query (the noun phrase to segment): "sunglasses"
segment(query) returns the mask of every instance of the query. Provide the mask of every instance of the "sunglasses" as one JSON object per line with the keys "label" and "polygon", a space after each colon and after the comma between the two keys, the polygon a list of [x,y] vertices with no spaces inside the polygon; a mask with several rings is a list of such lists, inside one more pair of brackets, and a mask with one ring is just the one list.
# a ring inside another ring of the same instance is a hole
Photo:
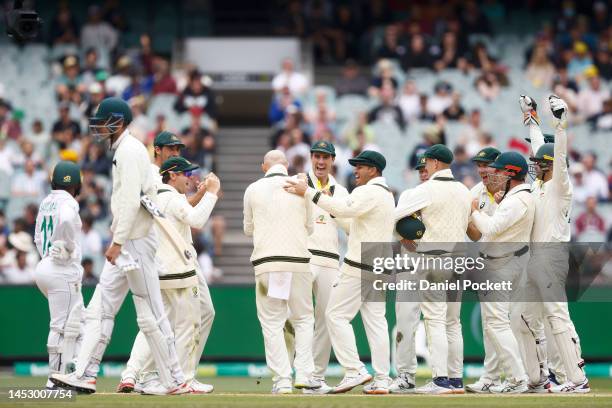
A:
{"label": "sunglasses", "polygon": [[190,171],[186,171],[182,172],[185,176],[189,178],[190,177],[196,172],[192,170],[188,170]]}

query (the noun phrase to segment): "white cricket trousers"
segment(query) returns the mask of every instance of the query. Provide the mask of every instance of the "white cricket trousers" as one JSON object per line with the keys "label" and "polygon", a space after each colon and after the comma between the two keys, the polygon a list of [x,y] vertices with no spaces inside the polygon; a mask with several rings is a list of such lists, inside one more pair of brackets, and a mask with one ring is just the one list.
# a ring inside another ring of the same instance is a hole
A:
{"label": "white cricket trousers", "polygon": [[[81,290],[82,270],[74,267],[57,265],[47,256],[39,262],[34,273],[35,281],[39,289],[48,300],[50,319],[47,346],[49,357],[49,366],[50,374],[60,372],[60,368],[72,362],[61,361],[64,339],[66,332],[66,324],[69,316],[75,307],[83,309],[83,300]],[[78,317],[78,336],[82,331],[81,318]]]}
{"label": "white cricket trousers", "polygon": [[315,300],[314,313],[315,322],[314,329],[313,355],[314,363],[313,378],[323,379],[329,363],[332,347],[326,321],[326,313],[333,285],[337,280],[339,276],[339,270],[336,266],[336,268],[310,264],[310,269],[313,275],[314,280],[313,285],[313,292]]}
{"label": "white cricket trousers", "polygon": [[77,375],[97,376],[100,362],[111,337],[115,316],[122,304],[129,290],[131,290],[134,300],[139,328],[144,332],[154,355],[155,361],[162,383],[168,387],[183,383],[184,376],[178,361],[172,329],[165,311],[159,284],[157,265],[155,261],[155,253],[157,245],[157,239],[154,228],[151,228],[149,234],[143,238],[126,241],[122,248],[136,262],[139,267],[126,273],[121,268],[106,261],[93,297],[86,310],[86,320],[87,324],[77,364]]}
{"label": "white cricket trousers", "polygon": [[388,379],[390,368],[390,350],[388,326],[386,318],[386,302],[362,302],[362,281],[360,277],[340,273],[339,281],[333,285],[326,314],[327,325],[333,348],[336,357],[345,370],[347,375],[356,375],[364,366],[359,357],[354,333],[351,322],[359,312],[360,313],[365,329],[371,354],[372,365],[377,379]]}
{"label": "white cricket trousers", "polygon": [[263,273],[256,276],[256,301],[257,313],[262,329],[265,347],[266,363],[273,375],[273,381],[286,380],[292,380],[292,371],[288,352],[283,331],[287,319],[289,319],[295,331],[295,357],[294,364],[296,372],[296,377],[310,378],[314,370],[312,351],[314,328],[314,321],[312,297],[312,290],[313,281],[312,274],[308,272],[292,272],[291,288],[288,300],[269,297],[268,293],[270,273]]}

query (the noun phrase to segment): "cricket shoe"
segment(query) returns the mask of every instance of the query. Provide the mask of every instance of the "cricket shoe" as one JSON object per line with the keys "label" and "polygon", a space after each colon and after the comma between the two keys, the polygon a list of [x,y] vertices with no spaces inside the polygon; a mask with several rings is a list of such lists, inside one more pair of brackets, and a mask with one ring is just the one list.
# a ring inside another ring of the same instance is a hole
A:
{"label": "cricket shoe", "polygon": [[445,395],[443,394],[453,394],[453,390],[448,379],[444,377],[437,377],[425,385],[415,389],[415,393],[420,394]]}
{"label": "cricket shoe", "polygon": [[388,378],[381,379],[376,379],[363,387],[363,393],[370,395],[385,395],[390,393],[390,386],[391,380]]}
{"label": "cricket shoe", "polygon": [[373,377],[368,372],[364,366],[359,373],[351,375],[346,374],[340,383],[334,387],[332,393],[334,394],[345,393],[360,385],[366,384],[371,381]]}
{"label": "cricket shoe", "polygon": [[549,371],[549,375],[548,378],[551,384],[551,386],[561,385],[561,384],[558,380],[555,373],[551,371]]}
{"label": "cricket shoe", "polygon": [[453,390],[453,394],[465,394],[465,390],[462,378],[449,378],[449,382]]}
{"label": "cricket shoe", "polygon": [[178,395],[190,393],[190,387],[185,383],[180,384],[169,388],[164,385],[158,380],[152,380],[143,386],[141,393],[144,395],[157,395],[161,396],[168,395]]}
{"label": "cricket shoe", "polygon": [[413,376],[407,373],[400,373],[392,382],[389,388],[390,393],[396,394],[413,393],[415,392],[415,381]]}
{"label": "cricket shoe", "polygon": [[535,384],[529,384],[527,393],[549,393],[552,386],[552,385],[549,379],[547,377],[547,379],[539,383]]}
{"label": "cricket shoe", "polygon": [[189,384],[189,393],[194,394],[207,394],[212,393],[214,389],[213,385],[202,383],[194,379]]}
{"label": "cricket shoe", "polygon": [[319,382],[319,387],[314,389],[302,389],[302,393],[304,394],[313,395],[322,395],[331,393],[333,389],[332,387],[328,385],[324,379],[320,379],[318,380],[314,380]]}
{"label": "cricket shoe", "polygon": [[130,393],[135,390],[134,389],[136,382],[134,378],[131,377],[121,378],[120,382],[117,387],[116,392],[119,393]]}
{"label": "cricket shoe", "polygon": [[296,376],[296,378],[294,382],[294,388],[299,389],[316,389],[320,387],[321,386],[320,381],[315,379],[311,377],[306,377]]}
{"label": "cricket shoe", "polygon": [[570,381],[567,382],[558,386],[553,387],[549,388],[551,393],[590,393],[590,386],[587,378],[585,380],[577,384]]}
{"label": "cricket shoe", "polygon": [[292,394],[293,392],[290,379],[286,379],[284,378],[276,381],[273,385],[271,393],[274,394]]}
{"label": "cricket shoe", "polygon": [[526,380],[510,381],[506,380],[505,382],[500,385],[492,386],[489,388],[490,392],[495,394],[500,393],[506,393],[515,394],[526,393],[529,389],[528,385]]}
{"label": "cricket shoe", "polygon": [[490,387],[493,386],[498,386],[501,384],[496,382],[486,381],[480,379],[475,383],[471,384],[467,384],[465,387],[466,391],[472,393],[490,393]]}
{"label": "cricket shoe", "polygon": [[81,393],[87,393],[91,394],[96,392],[96,377],[83,376],[79,377],[74,372],[69,374],[61,374],[57,373],[51,374],[50,379],[52,383],[61,388],[66,388],[75,390]]}

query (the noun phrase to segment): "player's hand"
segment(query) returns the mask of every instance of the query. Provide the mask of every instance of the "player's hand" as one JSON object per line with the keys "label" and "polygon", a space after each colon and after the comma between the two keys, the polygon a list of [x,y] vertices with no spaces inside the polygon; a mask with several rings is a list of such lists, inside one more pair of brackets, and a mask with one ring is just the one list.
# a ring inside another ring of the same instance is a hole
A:
{"label": "player's hand", "polygon": [[301,196],[304,196],[306,191],[308,187],[306,180],[302,179],[293,179],[289,178],[291,179],[287,179],[284,188],[287,192]]}
{"label": "player's hand", "polygon": [[502,199],[503,200],[504,193],[503,191],[499,191],[494,194],[494,199],[497,204],[501,203]]}
{"label": "player's hand", "polygon": [[555,127],[562,126],[564,129],[567,125],[567,115],[568,107],[565,101],[556,95],[549,95],[549,101],[552,113],[556,120]]}
{"label": "player's hand", "polygon": [[477,199],[473,199],[471,206],[471,212],[477,211],[479,208],[479,200]]}
{"label": "player's hand", "polygon": [[205,180],[204,182],[206,187],[206,191],[211,192],[211,193],[216,195],[219,191],[221,186],[220,179],[212,172],[207,175]]}
{"label": "player's hand", "polygon": [[202,193],[206,192],[206,185],[205,181],[200,181],[202,182],[199,182],[196,189],[198,193]]}
{"label": "player's hand", "polygon": [[60,261],[67,261],[70,257],[70,253],[65,247],[65,241],[56,240],[49,249],[49,256],[53,259]]}
{"label": "player's hand", "polygon": [[106,252],[105,253],[105,257],[107,261],[114,265],[117,258],[120,255],[121,251],[121,245],[118,244],[113,242],[108,248]]}
{"label": "player's hand", "polygon": [[532,124],[540,125],[540,121],[537,112],[537,103],[530,97],[525,95],[521,95],[519,99],[519,104],[523,113],[523,121],[525,126]]}
{"label": "player's hand", "polygon": [[402,239],[400,242],[403,247],[408,251],[411,252],[415,252],[416,250],[417,245],[414,240]]}

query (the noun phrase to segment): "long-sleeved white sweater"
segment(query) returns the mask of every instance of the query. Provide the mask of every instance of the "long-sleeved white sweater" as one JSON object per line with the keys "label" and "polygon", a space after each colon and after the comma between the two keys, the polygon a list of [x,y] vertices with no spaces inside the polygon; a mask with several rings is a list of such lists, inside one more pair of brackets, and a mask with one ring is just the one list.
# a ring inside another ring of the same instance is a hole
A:
{"label": "long-sleeved white sweater", "polygon": [[286,168],[281,165],[275,165],[269,169],[264,177],[249,185],[244,194],[244,231],[247,236],[252,236],[254,245],[251,261],[256,275],[268,272],[309,272],[309,262],[311,255],[308,249],[308,236],[313,232],[311,203],[303,198],[287,192],[283,188],[288,177]]}

